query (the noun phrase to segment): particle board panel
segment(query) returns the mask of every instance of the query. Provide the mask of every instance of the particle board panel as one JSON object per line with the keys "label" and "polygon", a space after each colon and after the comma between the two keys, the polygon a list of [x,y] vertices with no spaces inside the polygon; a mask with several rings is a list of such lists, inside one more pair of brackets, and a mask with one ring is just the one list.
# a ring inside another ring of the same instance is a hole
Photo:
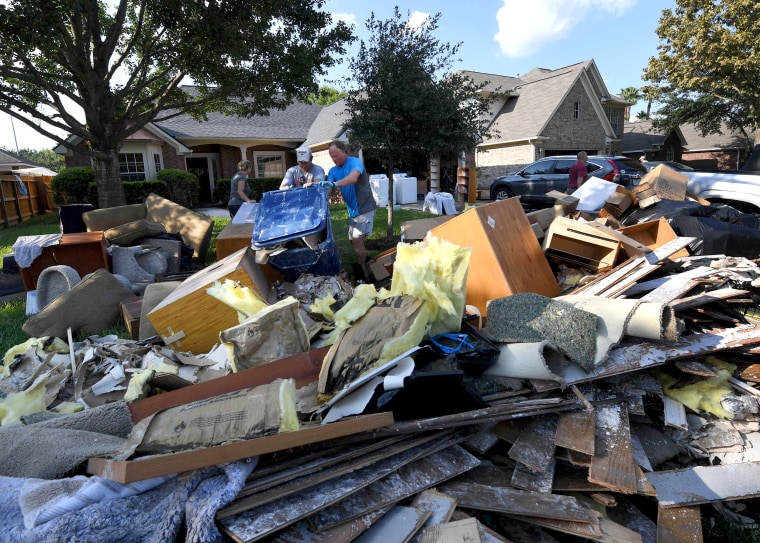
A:
{"label": "particle board panel", "polygon": [[129,460],[115,460],[97,457],[88,459],[87,469],[88,473],[124,483],[132,482],[191,470],[319,442],[380,428],[394,423],[392,413],[387,412],[357,417],[329,424],[303,428],[297,431],[227,443],[221,445]]}
{"label": "particle board panel", "polygon": [[606,487],[614,491],[631,494],[637,493],[638,488],[636,466],[631,443],[630,426],[627,409],[624,404],[616,404],[597,407],[597,427],[595,443],[595,453],[591,460],[591,466],[589,470],[589,481]]}
{"label": "particle board panel", "polygon": [[703,534],[701,522],[701,512],[698,506],[684,507],[666,509],[658,507],[657,535],[656,543],[701,543],[703,540]]}
{"label": "particle board panel", "polygon": [[489,300],[500,298],[516,293],[531,292],[553,298],[561,292],[559,285],[525,214],[518,198],[509,198],[473,208],[430,230],[430,234],[460,246],[472,248],[466,286],[466,303],[478,308],[487,319],[487,304]]}
{"label": "particle board panel", "polygon": [[596,414],[595,410],[584,409],[584,410],[562,413],[559,418],[555,441],[556,445],[562,447],[580,452],[592,456],[594,455],[594,443],[596,427]]}

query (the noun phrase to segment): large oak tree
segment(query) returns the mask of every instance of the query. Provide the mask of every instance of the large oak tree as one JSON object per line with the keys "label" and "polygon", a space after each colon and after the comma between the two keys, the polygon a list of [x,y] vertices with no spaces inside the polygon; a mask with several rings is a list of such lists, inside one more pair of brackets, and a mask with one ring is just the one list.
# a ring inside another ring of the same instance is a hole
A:
{"label": "large oak tree", "polygon": [[663,129],[672,129],[684,123],[694,123],[704,134],[718,131],[723,120],[729,128],[745,132],[748,146],[752,144],[751,135],[760,123],[760,61],[760,4],[755,0],[676,0],[676,8],[663,10],[656,32],[660,39],[657,56],[651,58],[643,76],[661,91],[659,99],[661,106],[654,116],[654,124]]}
{"label": "large oak tree", "polygon": [[462,73],[449,71],[460,45],[441,44],[433,35],[438,26],[440,14],[429,17],[420,27],[410,27],[396,6],[393,17],[387,20],[378,20],[373,13],[366,23],[369,39],[361,42],[358,54],[348,62],[356,88],[348,92],[346,103],[349,118],[345,124],[351,144],[369,150],[386,164],[389,184],[387,238],[391,239],[393,231],[393,173],[396,165],[421,153],[429,157],[445,154],[459,154],[473,149],[487,133],[490,118],[486,115],[494,98],[481,92],[488,83],[476,84]]}
{"label": "large oak tree", "polygon": [[[246,116],[265,113],[272,108],[282,107],[295,98],[304,99],[319,89],[315,78],[336,62],[332,55],[345,54],[344,44],[354,38],[343,22],[332,26],[330,16],[319,10],[324,0],[121,0],[109,4],[95,0],[13,0],[0,4],[0,109],[46,136],[70,148],[60,130],[83,139],[95,172],[101,208],[126,203],[119,175],[118,150],[125,139],[148,123],[187,113],[199,117],[212,110]],[[181,85],[190,81],[195,85],[193,94],[184,92]]]}

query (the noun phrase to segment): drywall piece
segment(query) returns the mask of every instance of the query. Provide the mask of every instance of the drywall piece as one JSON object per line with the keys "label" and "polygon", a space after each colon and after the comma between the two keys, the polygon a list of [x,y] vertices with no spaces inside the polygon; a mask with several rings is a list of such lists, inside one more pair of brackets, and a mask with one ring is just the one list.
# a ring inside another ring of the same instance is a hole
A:
{"label": "drywall piece", "polygon": [[713,466],[699,466],[687,469],[662,471],[650,473],[646,477],[656,490],[659,506],[664,508],[688,506],[727,500],[738,500],[760,496],[760,464],[748,462],[749,463],[719,465]]}

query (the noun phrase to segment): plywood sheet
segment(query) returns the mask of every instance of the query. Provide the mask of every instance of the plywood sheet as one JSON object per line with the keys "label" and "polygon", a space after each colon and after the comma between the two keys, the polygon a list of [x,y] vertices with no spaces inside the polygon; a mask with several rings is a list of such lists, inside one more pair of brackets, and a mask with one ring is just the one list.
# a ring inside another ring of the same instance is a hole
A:
{"label": "plywood sheet", "polygon": [[701,543],[703,539],[700,508],[696,506],[691,507],[682,507],[665,509],[660,507],[658,510],[657,533],[657,543]]}

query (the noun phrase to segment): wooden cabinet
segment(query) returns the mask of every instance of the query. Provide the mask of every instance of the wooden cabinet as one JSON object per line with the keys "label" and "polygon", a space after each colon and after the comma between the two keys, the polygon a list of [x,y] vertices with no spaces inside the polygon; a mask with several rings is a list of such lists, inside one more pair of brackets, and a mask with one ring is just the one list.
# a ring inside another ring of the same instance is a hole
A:
{"label": "wooden cabinet", "polygon": [[44,248],[39,256],[35,258],[29,267],[19,269],[25,291],[36,290],[38,277],[43,270],[53,265],[66,265],[75,269],[81,277],[102,268],[110,271],[110,267],[107,250],[107,244],[102,231],[63,234],[58,243]]}
{"label": "wooden cabinet", "polygon": [[432,235],[460,246],[472,248],[466,286],[466,304],[476,306],[483,316],[487,316],[486,304],[490,300],[507,296],[515,293],[530,292],[550,297],[556,296],[561,289],[517,197],[475,207],[430,230]]}

